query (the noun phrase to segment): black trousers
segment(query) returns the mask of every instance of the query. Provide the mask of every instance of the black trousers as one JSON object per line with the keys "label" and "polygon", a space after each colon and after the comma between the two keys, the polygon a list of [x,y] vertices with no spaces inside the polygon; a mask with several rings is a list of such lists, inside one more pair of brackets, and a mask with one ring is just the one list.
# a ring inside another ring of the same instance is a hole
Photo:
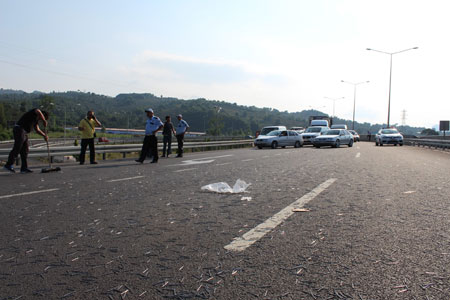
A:
{"label": "black trousers", "polygon": [[151,156],[153,157],[153,161],[158,161],[158,154],[157,139],[155,135],[151,135],[149,136],[145,136],[139,160],[142,162],[144,161],[146,157],[148,152],[150,152]]}
{"label": "black trousers", "polygon": [[14,145],[8,157],[8,160],[6,166],[12,166],[20,153],[21,159],[21,171],[28,168],[27,162],[27,158],[29,150],[28,139],[28,135],[26,131],[20,126],[16,125],[13,129],[14,141]]}
{"label": "black trousers", "polygon": [[91,139],[82,139],[81,142],[80,160],[80,164],[83,164],[85,161],[85,155],[87,146],[89,146],[90,156],[90,161],[91,163],[95,162],[95,153],[94,138],[89,138]]}
{"label": "black trousers", "polygon": [[163,138],[163,156],[165,156],[166,154],[166,145],[167,147],[167,155],[168,155],[172,153],[171,148],[172,139],[172,135],[164,135]]}
{"label": "black trousers", "polygon": [[184,135],[185,134],[180,134],[182,135],[176,135],[178,146],[178,155],[182,156],[183,154]]}

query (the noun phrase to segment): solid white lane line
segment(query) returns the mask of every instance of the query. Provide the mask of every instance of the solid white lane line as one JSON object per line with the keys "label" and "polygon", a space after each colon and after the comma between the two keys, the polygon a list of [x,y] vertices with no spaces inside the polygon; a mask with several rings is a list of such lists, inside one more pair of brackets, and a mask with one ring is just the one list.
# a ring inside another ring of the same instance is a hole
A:
{"label": "solid white lane line", "polygon": [[242,160],[242,162],[253,161],[255,159],[244,159],[246,160]]}
{"label": "solid white lane line", "polygon": [[227,162],[227,163],[216,164],[216,166],[221,166],[225,165],[232,164],[231,162]]}
{"label": "solid white lane line", "polygon": [[236,238],[229,244],[224,247],[225,249],[233,251],[243,251],[279,225],[293,214],[294,214],[293,209],[298,209],[303,207],[307,203],[312,200],[337,180],[334,178],[330,178],[305,195],[289,205],[276,214],[257,226],[246,233],[240,237]]}
{"label": "solid white lane line", "polygon": [[173,171],[174,172],[181,172],[195,170],[199,168],[187,168],[189,169],[184,169]]}
{"label": "solid white lane line", "polygon": [[8,198],[12,197],[28,195],[40,193],[50,192],[59,190],[59,188],[53,188],[55,189],[50,189],[34,191],[21,193],[9,195],[6,195],[0,196],[0,199]]}
{"label": "solid white lane line", "polygon": [[136,179],[145,177],[143,176],[133,176],[135,177],[123,178],[119,179],[115,179],[107,181],[108,182],[114,182],[123,181]]}
{"label": "solid white lane line", "polygon": [[361,154],[359,153],[361,152],[358,152],[355,157],[358,158],[359,158]]}

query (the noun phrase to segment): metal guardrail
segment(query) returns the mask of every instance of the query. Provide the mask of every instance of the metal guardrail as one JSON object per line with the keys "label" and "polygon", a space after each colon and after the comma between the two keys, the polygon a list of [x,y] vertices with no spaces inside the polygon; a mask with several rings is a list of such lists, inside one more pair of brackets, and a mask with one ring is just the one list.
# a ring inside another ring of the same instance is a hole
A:
{"label": "metal guardrail", "polygon": [[[202,142],[185,142],[183,148],[188,149],[198,149],[202,151],[207,148],[217,148],[242,146],[253,145],[253,140],[237,140],[235,141],[224,141]],[[109,145],[95,144],[95,150],[96,154],[103,154],[103,159],[106,159],[106,153],[122,153],[124,159],[127,153],[139,152],[142,148],[142,144],[119,144]],[[55,156],[78,155],[80,152],[80,146],[62,146],[54,147],[50,146],[50,152],[51,160]],[[38,148],[30,148],[28,157],[47,157],[48,155],[46,147],[42,147]],[[6,160],[11,149],[0,149],[0,160]],[[158,143],[158,149],[162,150],[163,146],[162,143]],[[176,144],[175,142],[173,149],[176,150]]]}
{"label": "metal guardrail", "polygon": [[404,141],[406,145],[416,146],[421,147],[419,146],[440,149],[450,149],[450,140],[446,140],[428,139],[405,139]]}

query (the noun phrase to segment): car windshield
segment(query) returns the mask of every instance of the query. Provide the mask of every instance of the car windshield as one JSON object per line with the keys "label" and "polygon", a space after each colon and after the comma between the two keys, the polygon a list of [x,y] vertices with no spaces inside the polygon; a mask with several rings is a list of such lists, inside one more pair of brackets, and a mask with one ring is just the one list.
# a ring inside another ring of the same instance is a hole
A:
{"label": "car windshield", "polygon": [[310,127],[304,132],[321,132],[321,127]]}
{"label": "car windshield", "polygon": [[383,134],[394,134],[398,133],[398,131],[394,129],[385,129],[380,132]]}
{"label": "car windshield", "polygon": [[279,128],[275,127],[265,127],[267,128],[263,128],[260,134],[261,135],[269,135],[267,134]]}
{"label": "car windshield", "polygon": [[329,130],[325,132],[321,135],[338,135],[340,134],[340,130]]}
{"label": "car windshield", "polygon": [[354,135],[358,134],[357,133],[357,132],[353,130],[349,130],[350,133]]}
{"label": "car windshield", "polygon": [[276,136],[280,135],[281,131],[277,130],[273,131],[271,131],[271,132],[266,135],[268,136]]}

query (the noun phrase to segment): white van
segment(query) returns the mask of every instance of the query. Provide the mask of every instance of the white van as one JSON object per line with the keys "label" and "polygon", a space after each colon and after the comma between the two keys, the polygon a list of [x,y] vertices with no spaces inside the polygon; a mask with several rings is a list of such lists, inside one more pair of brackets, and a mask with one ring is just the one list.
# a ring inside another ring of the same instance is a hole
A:
{"label": "white van", "polygon": [[332,129],[343,129],[347,130],[348,129],[346,124],[334,124],[336,125],[332,125],[331,128]]}
{"label": "white van", "polygon": [[266,135],[272,131],[279,130],[279,131],[283,131],[287,130],[285,126],[267,126],[265,127],[264,127],[261,131],[259,135]]}
{"label": "white van", "polygon": [[312,127],[314,126],[329,127],[329,125],[328,120],[321,120],[317,119],[319,120],[311,120],[311,122],[310,126]]}

